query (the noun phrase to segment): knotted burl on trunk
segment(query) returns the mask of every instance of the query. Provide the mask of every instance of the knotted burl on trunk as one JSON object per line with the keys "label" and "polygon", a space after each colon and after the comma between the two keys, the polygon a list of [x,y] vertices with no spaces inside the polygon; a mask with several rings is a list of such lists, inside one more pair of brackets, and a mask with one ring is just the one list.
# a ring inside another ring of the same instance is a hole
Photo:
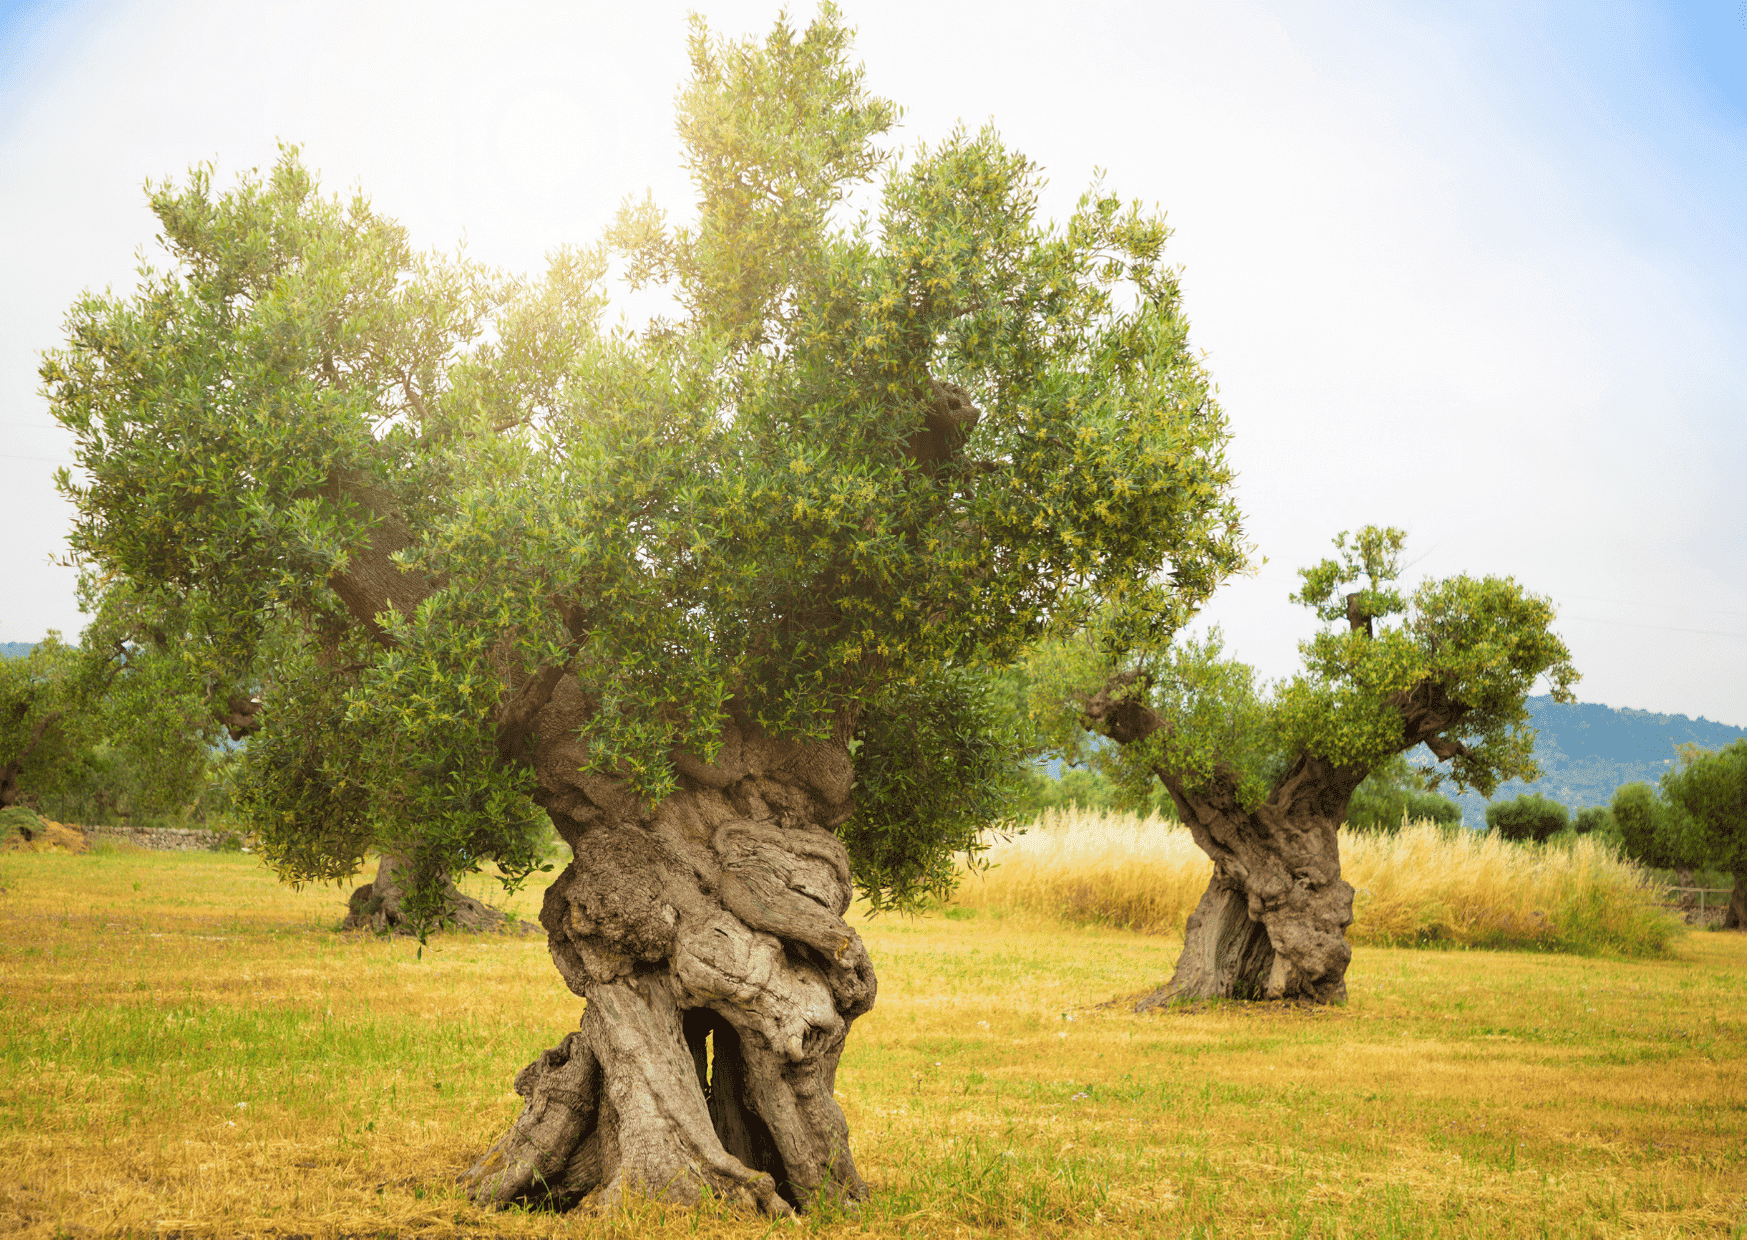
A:
{"label": "knotted burl on trunk", "polygon": [[515,1088],[528,1102],[510,1130],[463,1178],[480,1203],[613,1204],[632,1194],[690,1203],[708,1194],[778,1215],[804,1208],[821,1192],[859,1200],[867,1193],[850,1154],[847,1123],[834,1097],[835,1073],[851,1023],[875,1002],[876,981],[864,944],[843,918],[853,895],[848,857],[832,830],[850,815],[853,774],[846,744],[773,739],[744,724],[728,724],[713,762],[675,753],[680,789],[654,807],[644,806],[617,779],[583,772],[588,754],[577,734],[589,705],[573,677],[564,675],[535,720],[534,760],[543,804],[576,857],[547,891],[541,915],[555,963],[569,988],[587,1001],[579,1029],[522,1071]]}

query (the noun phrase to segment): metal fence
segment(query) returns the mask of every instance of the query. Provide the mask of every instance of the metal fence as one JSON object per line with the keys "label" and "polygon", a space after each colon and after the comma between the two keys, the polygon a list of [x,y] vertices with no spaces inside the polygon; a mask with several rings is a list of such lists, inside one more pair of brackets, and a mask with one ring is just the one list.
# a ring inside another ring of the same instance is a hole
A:
{"label": "metal fence", "polygon": [[1664,907],[1696,912],[1698,925],[1707,921],[1709,916],[1706,905],[1706,895],[1711,894],[1720,894],[1724,896],[1723,900],[1711,903],[1711,911],[1722,911],[1727,909],[1732,888],[1672,887],[1663,889],[1668,893],[1697,893],[1698,899],[1696,910],[1681,899],[1665,903]]}

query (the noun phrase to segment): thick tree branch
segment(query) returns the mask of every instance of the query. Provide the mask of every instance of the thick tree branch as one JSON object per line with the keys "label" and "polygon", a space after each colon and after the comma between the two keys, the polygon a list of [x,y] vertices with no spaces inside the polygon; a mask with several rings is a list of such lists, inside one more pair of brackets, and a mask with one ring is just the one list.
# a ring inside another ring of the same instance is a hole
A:
{"label": "thick tree branch", "polygon": [[387,644],[389,635],[376,617],[391,610],[407,617],[441,585],[438,580],[422,573],[404,570],[391,557],[413,545],[415,539],[391,494],[355,471],[335,469],[319,494],[342,509],[367,518],[371,528],[365,543],[350,553],[345,568],[329,576],[328,582],[352,616],[362,623],[376,641]]}
{"label": "thick tree branch", "polygon": [[961,386],[929,378],[929,401],[921,427],[906,440],[905,450],[910,459],[926,470],[938,469],[961,451],[981,417],[981,410],[971,401],[969,392]]}
{"label": "thick tree branch", "polygon": [[17,781],[24,764],[48,730],[65,715],[66,711],[54,711],[45,715],[37,721],[28,740],[14,757],[0,769],[0,808],[9,808],[18,803],[20,792]]}
{"label": "thick tree branch", "polygon": [[264,702],[259,696],[234,693],[227,698],[224,710],[215,713],[233,741],[240,741],[260,727],[261,721],[258,716]]}
{"label": "thick tree branch", "polygon": [[1082,701],[1081,710],[1090,730],[1100,733],[1123,745],[1139,740],[1165,726],[1163,719],[1140,698],[1128,693],[1140,678],[1140,672],[1131,671],[1113,674],[1107,683]]}

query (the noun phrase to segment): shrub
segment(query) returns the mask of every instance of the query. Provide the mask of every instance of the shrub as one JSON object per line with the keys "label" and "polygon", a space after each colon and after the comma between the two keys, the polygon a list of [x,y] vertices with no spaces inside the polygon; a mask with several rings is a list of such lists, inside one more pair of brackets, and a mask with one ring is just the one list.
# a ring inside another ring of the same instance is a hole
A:
{"label": "shrub", "polygon": [[1102,772],[1080,768],[1064,768],[1059,778],[1053,778],[1043,770],[1033,769],[1029,774],[1028,782],[1014,802],[1013,813],[1020,821],[1028,821],[1054,811],[1081,810],[1150,815],[1173,820],[1176,816],[1168,793],[1155,782],[1144,805],[1136,806],[1132,795]]}
{"label": "shrub", "polygon": [[0,838],[16,837],[27,842],[35,839],[43,831],[43,820],[31,810],[23,806],[13,806],[0,810]]}
{"label": "shrub", "polygon": [[1565,807],[1538,794],[1524,794],[1512,800],[1490,804],[1485,814],[1488,828],[1504,839],[1516,842],[1543,842],[1568,827],[1571,818]]}
{"label": "shrub", "polygon": [[1573,820],[1572,827],[1577,835],[1589,835],[1599,832],[1603,836],[1613,836],[1616,831],[1613,815],[1606,806],[1591,806],[1578,811]]}

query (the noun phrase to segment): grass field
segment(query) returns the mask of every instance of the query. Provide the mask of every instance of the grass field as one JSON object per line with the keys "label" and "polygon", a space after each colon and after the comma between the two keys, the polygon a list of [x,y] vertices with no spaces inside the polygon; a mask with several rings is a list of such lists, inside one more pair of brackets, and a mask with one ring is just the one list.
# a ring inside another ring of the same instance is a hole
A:
{"label": "grass field", "polygon": [[[877,1008],[856,1025],[838,1083],[873,1197],[857,1217],[814,1216],[795,1224],[649,1207],[608,1218],[477,1212],[458,1194],[453,1177],[510,1122],[513,1072],[574,1024],[578,1011],[535,937],[447,937],[430,946],[336,933],[344,892],[283,889],[249,855],[108,853],[0,856],[0,1231],[25,1235],[378,1235],[1066,1235],[1410,1237],[1747,1235],[1747,935],[1691,933],[1658,958],[1357,947],[1345,1008],[1310,1010],[1231,1004],[1137,1018],[1105,1001],[1151,989],[1169,973],[1178,945],[1172,937],[956,909],[912,920],[883,917],[863,924],[883,984]],[[512,905],[531,917],[536,892]]]}

